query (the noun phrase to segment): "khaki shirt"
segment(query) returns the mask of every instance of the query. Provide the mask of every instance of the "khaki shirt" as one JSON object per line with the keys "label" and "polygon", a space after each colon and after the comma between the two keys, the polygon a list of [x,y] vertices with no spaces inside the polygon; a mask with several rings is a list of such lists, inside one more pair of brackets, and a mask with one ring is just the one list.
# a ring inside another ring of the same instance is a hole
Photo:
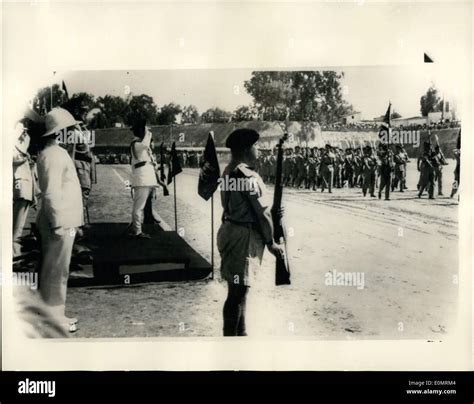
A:
{"label": "khaki shirt", "polygon": [[264,210],[266,207],[262,199],[265,190],[265,186],[262,179],[259,174],[246,164],[242,163],[238,164],[230,163],[225,169],[220,180],[221,199],[223,210],[223,219],[241,223],[257,223],[257,217],[251,206],[251,200],[257,201]]}

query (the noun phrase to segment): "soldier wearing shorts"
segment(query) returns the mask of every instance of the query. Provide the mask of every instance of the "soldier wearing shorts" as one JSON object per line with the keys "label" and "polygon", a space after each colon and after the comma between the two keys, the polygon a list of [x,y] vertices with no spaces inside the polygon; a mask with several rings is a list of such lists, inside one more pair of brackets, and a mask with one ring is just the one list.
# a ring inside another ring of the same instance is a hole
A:
{"label": "soldier wearing shorts", "polygon": [[230,148],[232,157],[222,176],[224,182],[229,184],[233,182],[239,186],[221,190],[221,198],[223,209],[222,223],[217,234],[217,245],[221,258],[221,277],[227,281],[228,293],[223,310],[223,336],[246,336],[245,322],[246,304],[246,295],[255,275],[255,271],[260,267],[265,245],[274,256],[282,256],[282,249],[274,242],[272,221],[270,208],[265,205],[262,198],[265,188],[263,181],[253,168],[258,156],[258,150],[255,145],[259,138],[259,134],[255,131],[250,129],[237,129],[229,135],[226,141],[226,147]]}

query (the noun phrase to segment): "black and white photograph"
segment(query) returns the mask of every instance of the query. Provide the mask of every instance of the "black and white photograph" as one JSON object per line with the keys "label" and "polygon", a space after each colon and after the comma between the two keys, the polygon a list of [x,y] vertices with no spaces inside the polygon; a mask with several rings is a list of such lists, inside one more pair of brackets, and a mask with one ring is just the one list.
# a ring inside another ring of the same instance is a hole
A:
{"label": "black and white photograph", "polygon": [[[471,302],[462,288],[470,288],[470,252],[464,250],[471,236],[471,124],[469,91],[471,78],[436,50],[427,45],[413,57],[409,34],[400,26],[375,46],[383,56],[390,48],[394,55],[373,63],[362,51],[349,63],[310,59],[312,41],[317,52],[332,53],[321,44],[325,39],[301,34],[318,21],[326,28],[325,18],[311,19],[322,8],[352,25],[348,7],[355,17],[382,27],[379,15],[405,23],[411,33],[420,8],[439,25],[440,37],[470,5],[459,3],[451,10],[448,5],[351,2],[345,5],[335,3],[301,4],[290,11],[285,4],[260,3],[237,9],[233,3],[214,5],[205,2],[192,19],[193,6],[121,5],[111,36],[117,33],[127,9],[149,28],[151,12],[157,11],[155,36],[167,37],[166,28],[182,16],[185,27],[168,33],[174,52],[190,52],[185,60],[196,61],[200,46],[212,52],[192,34],[218,37],[220,27],[228,39],[227,53],[236,59],[226,66],[213,62],[218,52],[207,62],[187,63],[158,46],[152,34],[146,42],[136,40],[115,49],[116,66],[91,62],[86,66],[65,61],[43,65],[41,75],[33,80],[35,60],[14,73],[5,63],[17,95],[3,126],[3,166],[3,170],[4,204],[9,206],[2,229],[4,247],[2,281],[4,304],[4,351],[8,341],[24,340],[52,349],[67,340],[67,349],[104,342],[110,347],[117,342],[137,343],[236,343],[242,353],[255,342],[335,344],[363,343],[365,351],[384,341],[396,344],[418,342],[441,350],[449,342],[465,347]],[[223,29],[232,12],[240,23],[256,24],[261,14],[274,9],[266,34],[250,43],[231,38],[237,22]],[[84,17],[91,10],[90,25],[100,23],[100,12],[110,8],[85,3],[77,15]],[[80,49],[83,59],[112,49],[97,47],[84,19],[83,29],[92,54]],[[134,63],[133,47],[160,59],[161,66]],[[269,38],[286,14],[303,24]],[[259,49],[261,60],[238,62],[241,45]],[[272,42],[288,63],[277,63],[259,40]],[[27,21],[47,12],[41,2],[28,6]],[[472,61],[468,39],[452,49],[454,55],[464,52],[469,66]],[[471,21],[463,20],[454,29],[453,40],[464,37]],[[9,6],[10,22],[18,21],[25,5]],[[64,17],[78,9],[62,4],[51,16]],[[200,33],[201,24],[214,17],[217,31]],[[285,55],[297,46],[306,59],[302,62]],[[90,350],[79,367],[98,366]],[[72,51],[79,28],[73,24],[68,52]],[[54,34],[45,35],[45,50],[52,49]],[[330,40],[339,43],[354,41],[335,33]],[[9,354],[11,366],[15,367],[15,355]]]}

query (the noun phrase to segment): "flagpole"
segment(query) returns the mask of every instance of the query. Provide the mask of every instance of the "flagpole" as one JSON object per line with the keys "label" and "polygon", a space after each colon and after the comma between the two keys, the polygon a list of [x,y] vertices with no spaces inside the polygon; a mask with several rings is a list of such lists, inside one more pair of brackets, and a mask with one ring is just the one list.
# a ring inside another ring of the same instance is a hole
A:
{"label": "flagpole", "polygon": [[212,193],[211,200],[211,263],[212,273],[211,278],[213,281],[214,277],[214,197]]}
{"label": "flagpole", "polygon": [[178,231],[177,220],[177,206],[176,189],[176,180],[177,176],[175,175],[173,179],[174,195],[174,205],[175,223],[175,229],[176,233]]}

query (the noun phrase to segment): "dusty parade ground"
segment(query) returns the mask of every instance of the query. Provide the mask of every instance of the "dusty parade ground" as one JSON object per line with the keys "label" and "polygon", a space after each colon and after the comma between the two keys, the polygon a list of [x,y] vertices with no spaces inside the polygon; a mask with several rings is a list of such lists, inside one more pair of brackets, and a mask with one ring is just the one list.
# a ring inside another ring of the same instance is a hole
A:
{"label": "dusty parade ground", "polygon": [[[408,192],[393,192],[391,201],[363,197],[360,189],[335,189],[332,194],[303,190],[285,189],[283,199],[289,236],[288,243],[293,285],[276,287],[274,283],[274,258],[265,252],[263,265],[250,292],[247,307],[248,332],[250,336],[291,336],[315,339],[415,339],[440,340],[451,331],[457,309],[458,289],[454,281],[458,268],[458,200],[449,198],[453,177],[454,163],[452,159],[444,170],[444,196],[428,201],[426,193],[421,200],[417,198],[416,183],[418,178],[413,158],[408,173]],[[174,283],[156,283],[116,286],[73,287],[68,290],[67,315],[79,317],[79,329],[73,337],[214,337],[222,336],[222,307],[227,289],[219,276],[219,255],[216,248],[215,254],[216,280]],[[186,169],[177,178],[178,226],[186,241],[210,261],[211,241],[210,204],[197,195],[198,169]],[[130,167],[126,165],[98,165],[98,183],[92,191],[90,210],[92,222],[129,222],[131,213],[130,191],[125,185],[130,178]],[[173,190],[171,185],[169,197],[163,197],[160,189],[154,207],[165,223],[174,229]],[[327,285],[328,274],[355,272],[364,280],[363,287]],[[221,214],[220,197],[215,193],[215,232],[219,228]],[[272,198],[273,188],[268,187],[268,201]]]}

